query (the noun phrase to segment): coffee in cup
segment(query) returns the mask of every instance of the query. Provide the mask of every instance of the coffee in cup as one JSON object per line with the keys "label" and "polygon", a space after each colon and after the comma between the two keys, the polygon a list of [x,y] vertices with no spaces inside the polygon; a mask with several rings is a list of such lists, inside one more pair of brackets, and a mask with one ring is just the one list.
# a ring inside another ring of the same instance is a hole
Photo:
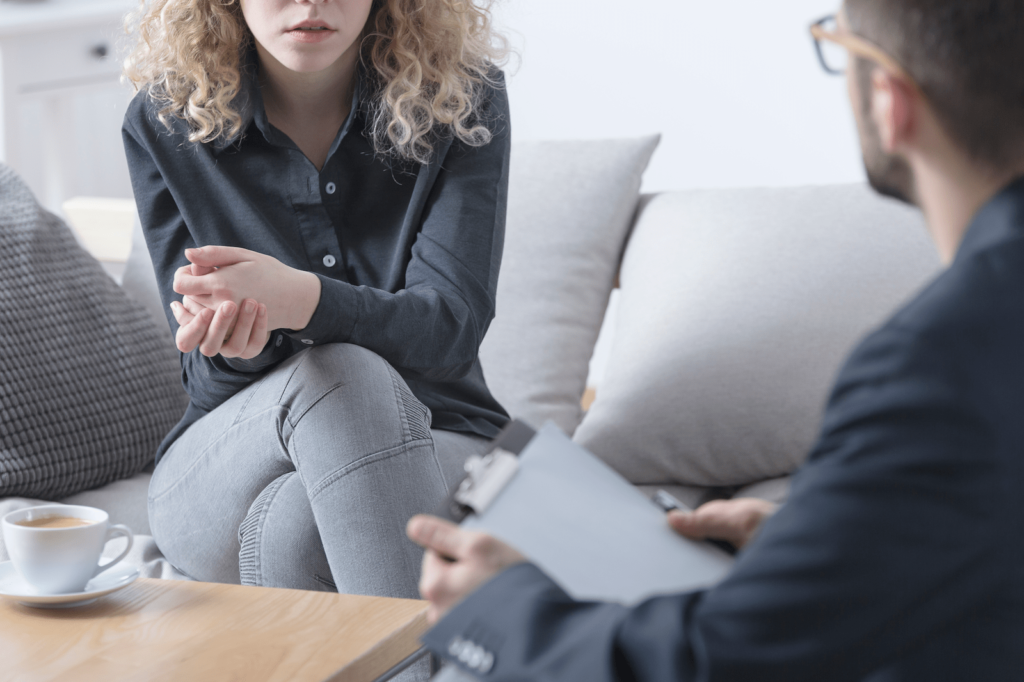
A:
{"label": "coffee in cup", "polygon": [[[55,504],[29,508],[9,513],[0,521],[6,546],[14,566],[23,579],[43,595],[63,594],[81,592],[92,578],[122,560],[132,548],[133,538],[130,529],[122,525],[111,525],[106,511],[84,506]],[[126,537],[128,542],[124,550],[113,560],[101,565],[99,561],[104,547],[108,541],[119,536]]]}
{"label": "coffee in cup", "polygon": [[62,516],[50,516],[36,519],[31,519],[15,523],[17,525],[34,528],[65,528],[89,525],[95,522],[74,517]]}

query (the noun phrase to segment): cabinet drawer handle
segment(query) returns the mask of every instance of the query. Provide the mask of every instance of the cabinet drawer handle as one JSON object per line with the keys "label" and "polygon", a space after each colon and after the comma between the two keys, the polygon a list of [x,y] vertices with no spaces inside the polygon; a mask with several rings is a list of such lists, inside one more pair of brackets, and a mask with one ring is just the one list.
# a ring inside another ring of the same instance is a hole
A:
{"label": "cabinet drawer handle", "polygon": [[90,49],[90,54],[95,58],[100,60],[104,59],[108,56],[109,52],[109,46],[105,43],[101,43],[96,45]]}

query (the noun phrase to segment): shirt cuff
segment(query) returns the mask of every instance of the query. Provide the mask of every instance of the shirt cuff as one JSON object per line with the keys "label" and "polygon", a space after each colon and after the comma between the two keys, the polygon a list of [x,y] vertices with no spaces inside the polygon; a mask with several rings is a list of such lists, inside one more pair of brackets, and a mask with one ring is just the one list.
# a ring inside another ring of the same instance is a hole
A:
{"label": "shirt cuff", "polygon": [[321,284],[321,291],[318,305],[306,327],[301,330],[279,330],[304,346],[347,342],[351,335],[357,320],[358,303],[355,288],[351,284],[327,277],[321,274],[316,274]]}
{"label": "shirt cuff", "polygon": [[249,359],[235,358],[226,358],[220,355],[211,358],[212,364],[219,370],[244,374],[259,373],[283,360],[283,355],[280,351],[280,343],[275,344],[275,339],[278,335],[271,332],[269,341],[259,355]]}

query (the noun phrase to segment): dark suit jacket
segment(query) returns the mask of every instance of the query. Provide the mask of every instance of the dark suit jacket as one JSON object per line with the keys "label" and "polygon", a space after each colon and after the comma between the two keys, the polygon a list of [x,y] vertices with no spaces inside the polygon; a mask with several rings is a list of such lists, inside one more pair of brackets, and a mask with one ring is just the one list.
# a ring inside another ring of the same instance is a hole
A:
{"label": "dark suit jacket", "polygon": [[979,212],[968,230],[953,264],[913,301],[858,347],[842,370],[828,404],[819,441],[794,479],[790,500],[767,523],[724,582],[711,590],[651,599],[635,607],[573,601],[535,566],[525,564],[505,571],[463,602],[423,638],[430,648],[448,658],[461,656],[487,680],[743,680],[770,681],[1024,680],[1024,178],[1000,193]]}

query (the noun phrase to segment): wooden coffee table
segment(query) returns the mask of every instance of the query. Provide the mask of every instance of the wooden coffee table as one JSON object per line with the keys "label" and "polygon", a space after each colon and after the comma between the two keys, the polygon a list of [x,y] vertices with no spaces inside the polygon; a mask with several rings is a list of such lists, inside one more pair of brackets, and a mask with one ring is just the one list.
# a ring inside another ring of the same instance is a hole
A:
{"label": "wooden coffee table", "polygon": [[7,600],[0,601],[0,678],[26,682],[40,680],[73,680],[77,682],[166,681],[315,682],[372,682],[414,656],[421,649],[417,638],[426,630],[426,602],[195,582],[142,579],[87,606],[57,610],[29,608]]}

